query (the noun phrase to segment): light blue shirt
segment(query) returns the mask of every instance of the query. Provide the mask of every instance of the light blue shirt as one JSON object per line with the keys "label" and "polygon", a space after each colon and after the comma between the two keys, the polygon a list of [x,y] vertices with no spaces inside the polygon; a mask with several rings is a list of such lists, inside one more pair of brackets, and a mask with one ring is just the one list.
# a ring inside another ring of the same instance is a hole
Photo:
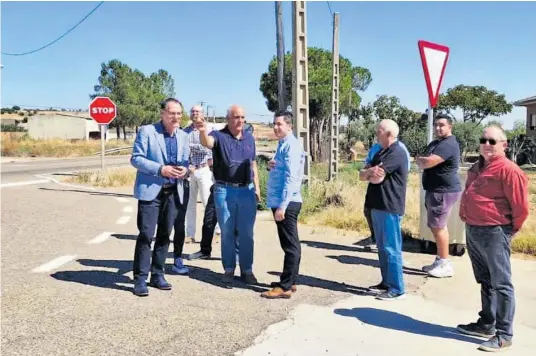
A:
{"label": "light blue shirt", "polygon": [[[376,153],[382,150],[382,146],[378,143],[374,143],[370,149],[365,160],[365,164],[369,166],[372,161],[372,160]],[[408,171],[411,170],[411,164],[409,151],[408,151],[406,146],[400,141],[398,141],[400,146],[403,148],[406,153],[408,161]]]}
{"label": "light blue shirt", "polygon": [[302,202],[301,187],[304,170],[305,154],[298,139],[291,132],[288,135],[280,140],[274,157],[275,167],[270,170],[267,185],[267,206],[271,208],[279,208],[286,210],[290,202]]}

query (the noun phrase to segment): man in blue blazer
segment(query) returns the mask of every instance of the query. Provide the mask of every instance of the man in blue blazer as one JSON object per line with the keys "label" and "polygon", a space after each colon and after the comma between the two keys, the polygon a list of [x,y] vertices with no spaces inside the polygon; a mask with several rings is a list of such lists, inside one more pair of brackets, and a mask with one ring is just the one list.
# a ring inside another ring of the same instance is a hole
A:
{"label": "man in blue blazer", "polygon": [[[146,281],[150,269],[151,273],[150,283],[153,287],[163,290],[170,290],[172,286],[164,279],[164,266],[169,247],[171,230],[175,226],[174,251],[175,261],[174,270],[183,268],[181,255],[184,242],[185,217],[189,196],[189,185],[186,179],[188,172],[189,144],[187,134],[180,129],[180,121],[183,115],[182,103],[173,98],[169,98],[162,102],[160,110],[161,120],[154,124],[144,125],[139,129],[134,143],[131,164],[138,170],[134,187],[134,196],[138,201],[138,209],[137,220],[139,234],[136,242],[133,267],[134,285],[134,294],[138,296],[145,296],[149,295]],[[158,226],[151,263],[151,244],[157,224]]]}

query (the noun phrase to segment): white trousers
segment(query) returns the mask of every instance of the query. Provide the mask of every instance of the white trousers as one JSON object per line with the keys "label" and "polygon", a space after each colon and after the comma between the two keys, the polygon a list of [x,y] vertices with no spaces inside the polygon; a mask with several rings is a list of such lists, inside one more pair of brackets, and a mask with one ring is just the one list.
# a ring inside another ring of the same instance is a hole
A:
{"label": "white trousers", "polygon": [[[208,166],[194,170],[194,173],[190,175],[190,188],[189,201],[186,216],[186,237],[194,238],[195,242],[201,240],[195,239],[196,232],[197,212],[197,207],[198,195],[200,195],[204,207],[206,208],[207,203],[210,193],[210,188],[214,183],[213,174],[209,167]],[[217,233],[219,230],[219,225],[218,224],[215,229]]]}

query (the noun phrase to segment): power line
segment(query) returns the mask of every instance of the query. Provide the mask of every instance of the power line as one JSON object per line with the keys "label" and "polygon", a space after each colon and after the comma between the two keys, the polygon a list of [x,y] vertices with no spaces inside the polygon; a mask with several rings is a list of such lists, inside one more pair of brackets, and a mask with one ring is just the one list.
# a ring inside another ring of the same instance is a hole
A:
{"label": "power line", "polygon": [[57,42],[70,33],[89,17],[91,15],[105,2],[103,1],[102,1],[92,10],[83,18],[75,25],[67,31],[62,35],[53,41],[39,48],[35,49],[34,50],[22,53],[12,53],[0,52],[4,55],[13,56],[22,56],[34,53],[44,49],[52,45]]}
{"label": "power line", "polygon": [[330,3],[329,1],[326,1],[328,7],[332,18],[333,18],[333,13],[331,8]]}

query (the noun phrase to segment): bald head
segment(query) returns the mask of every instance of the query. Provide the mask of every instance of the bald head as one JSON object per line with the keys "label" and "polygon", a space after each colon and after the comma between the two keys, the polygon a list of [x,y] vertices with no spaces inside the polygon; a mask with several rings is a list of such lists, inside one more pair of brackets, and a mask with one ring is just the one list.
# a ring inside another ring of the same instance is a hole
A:
{"label": "bald head", "polygon": [[501,127],[495,125],[491,125],[483,129],[481,140],[480,138],[480,153],[486,161],[494,157],[501,156],[505,156],[505,151],[507,147],[507,139],[506,135],[504,131]]}
{"label": "bald head", "polygon": [[228,108],[227,113],[227,121],[228,127],[232,134],[236,136],[242,132],[245,121],[245,113],[242,107],[237,105],[233,105]]}

